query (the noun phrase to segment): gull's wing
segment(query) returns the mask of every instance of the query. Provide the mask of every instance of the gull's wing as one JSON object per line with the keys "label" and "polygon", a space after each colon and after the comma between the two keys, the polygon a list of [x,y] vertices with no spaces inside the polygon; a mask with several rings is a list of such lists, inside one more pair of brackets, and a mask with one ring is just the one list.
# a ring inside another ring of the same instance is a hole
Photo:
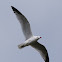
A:
{"label": "gull's wing", "polygon": [[49,58],[48,53],[45,47],[39,43],[37,42],[35,42],[30,45],[37,50],[43,58],[45,62],[49,62]]}
{"label": "gull's wing", "polygon": [[28,21],[24,15],[15,8],[16,7],[11,6],[12,8],[12,9],[16,15],[16,16],[20,23],[22,27],[22,30],[24,34],[26,39],[30,38],[32,35],[31,28],[30,30],[30,25]]}

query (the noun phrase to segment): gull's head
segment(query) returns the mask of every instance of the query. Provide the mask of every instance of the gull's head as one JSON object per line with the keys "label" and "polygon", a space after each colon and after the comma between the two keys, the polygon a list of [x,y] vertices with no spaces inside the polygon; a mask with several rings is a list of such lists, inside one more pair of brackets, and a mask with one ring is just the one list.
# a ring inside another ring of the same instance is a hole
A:
{"label": "gull's head", "polygon": [[39,39],[43,37],[38,36],[38,40]]}
{"label": "gull's head", "polygon": [[43,38],[39,36],[35,36],[38,41],[40,38]]}

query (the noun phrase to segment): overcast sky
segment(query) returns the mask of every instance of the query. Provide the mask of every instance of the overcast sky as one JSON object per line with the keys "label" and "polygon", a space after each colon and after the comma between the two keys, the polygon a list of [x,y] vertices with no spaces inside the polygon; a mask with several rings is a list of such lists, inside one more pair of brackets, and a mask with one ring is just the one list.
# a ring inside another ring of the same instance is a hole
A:
{"label": "overcast sky", "polygon": [[22,31],[21,26],[15,15],[12,10],[11,7],[12,6],[16,7],[19,11],[23,13],[29,21],[31,26],[32,31],[34,35],[39,35],[43,38],[38,41],[39,42],[45,46],[47,48],[50,60],[50,62],[62,62],[62,0],[0,0],[0,62],[44,62],[44,61],[40,55],[36,50],[29,46],[30,47],[25,47],[25,48],[20,50],[20,48],[19,50],[17,46],[19,46],[17,45],[25,41],[24,35],[23,35]]}

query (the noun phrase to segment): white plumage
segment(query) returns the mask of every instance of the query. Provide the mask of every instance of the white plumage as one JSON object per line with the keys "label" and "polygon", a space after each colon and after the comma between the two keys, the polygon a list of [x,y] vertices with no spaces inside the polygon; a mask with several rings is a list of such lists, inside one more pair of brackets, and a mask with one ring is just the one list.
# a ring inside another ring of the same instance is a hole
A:
{"label": "white plumage", "polygon": [[30,46],[29,45],[36,49],[40,54],[44,60],[45,62],[49,62],[49,58],[48,53],[45,47],[41,44],[36,41],[42,37],[38,36],[34,36],[31,31],[30,25],[28,21],[24,15],[15,8],[16,7],[11,6],[12,8],[12,9],[16,15],[16,16],[20,23],[22,28],[22,30],[25,36],[26,40],[25,42],[19,45],[18,44],[19,49],[20,49],[26,46]]}

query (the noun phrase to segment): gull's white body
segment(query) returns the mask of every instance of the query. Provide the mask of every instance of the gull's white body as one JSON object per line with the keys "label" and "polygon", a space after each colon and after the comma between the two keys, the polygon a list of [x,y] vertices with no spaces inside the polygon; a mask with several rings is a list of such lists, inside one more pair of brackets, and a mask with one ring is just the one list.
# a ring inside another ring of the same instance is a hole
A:
{"label": "gull's white body", "polygon": [[[20,48],[23,48],[24,47],[32,44],[36,42],[40,37],[38,36],[33,36],[28,39],[23,43],[17,46]],[[24,44],[24,45],[23,46],[23,44]],[[22,46],[21,47],[21,45],[22,45]]]}
{"label": "gull's white body", "polygon": [[48,52],[47,51],[45,47],[41,44],[36,41],[42,37],[38,36],[34,36],[31,31],[29,22],[28,21],[24,15],[15,8],[12,6],[11,6],[13,10],[16,15],[16,16],[20,23],[22,28],[22,30],[25,36],[26,40],[25,42],[19,45],[18,44],[19,49],[20,49],[26,46],[30,46],[29,45],[36,49],[40,54],[43,58],[45,62],[49,62]]}

